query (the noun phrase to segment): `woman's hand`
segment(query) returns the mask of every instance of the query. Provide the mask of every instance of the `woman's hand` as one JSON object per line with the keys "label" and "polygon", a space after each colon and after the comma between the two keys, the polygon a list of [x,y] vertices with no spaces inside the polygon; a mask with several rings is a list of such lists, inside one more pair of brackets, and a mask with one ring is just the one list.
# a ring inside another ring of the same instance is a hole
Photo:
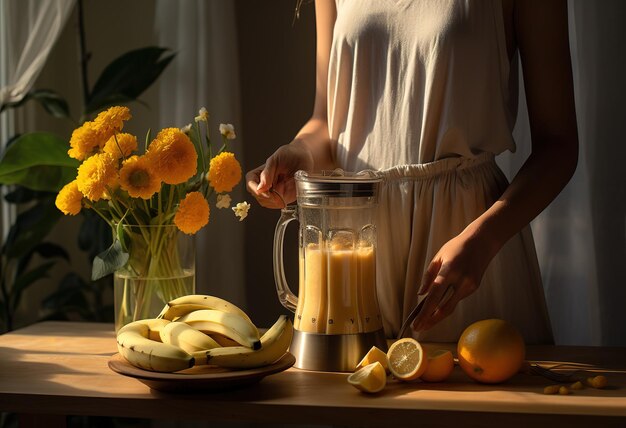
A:
{"label": "woman's hand", "polygon": [[468,236],[468,232],[463,232],[443,245],[433,259],[425,272],[422,286],[419,295],[427,294],[423,308],[413,324],[415,331],[428,330],[452,313],[459,302],[477,290],[481,282],[482,277],[494,253],[475,236]]}
{"label": "woman's hand", "polygon": [[313,169],[314,163],[313,156],[305,145],[294,143],[282,146],[271,155],[264,164],[252,170],[246,174],[246,181],[247,189],[263,207],[281,209],[296,199],[295,186],[293,175],[299,170],[309,171]]}

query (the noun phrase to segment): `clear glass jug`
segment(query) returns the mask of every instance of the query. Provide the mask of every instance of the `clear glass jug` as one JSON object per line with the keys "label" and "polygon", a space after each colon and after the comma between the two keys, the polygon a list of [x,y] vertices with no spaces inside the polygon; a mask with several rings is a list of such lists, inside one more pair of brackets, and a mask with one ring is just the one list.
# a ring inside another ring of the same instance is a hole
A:
{"label": "clear glass jug", "polygon": [[[295,313],[294,324],[295,331],[291,351],[296,354],[296,367],[318,370],[351,371],[368,349],[374,345],[386,349],[376,293],[376,224],[375,220],[379,186],[383,178],[371,170],[353,174],[337,170],[329,174],[315,174],[299,171],[295,174],[297,207],[285,207],[276,228],[274,246],[274,271],[278,295],[282,304]],[[285,279],[282,251],[285,229],[292,220],[299,220],[299,292],[296,298]]]}

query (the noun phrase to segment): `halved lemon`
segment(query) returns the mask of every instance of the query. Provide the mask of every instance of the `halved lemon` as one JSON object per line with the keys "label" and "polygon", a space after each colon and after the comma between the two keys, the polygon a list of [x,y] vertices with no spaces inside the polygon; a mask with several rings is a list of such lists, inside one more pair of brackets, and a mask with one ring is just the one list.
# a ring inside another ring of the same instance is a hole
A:
{"label": "halved lemon", "polygon": [[348,382],[356,388],[364,392],[371,393],[375,393],[381,391],[386,386],[386,372],[381,363],[378,361],[367,365],[348,376]]}
{"label": "halved lemon", "polygon": [[358,370],[366,366],[375,362],[380,362],[384,369],[388,372],[388,365],[387,354],[379,348],[375,346],[372,347],[363,358],[356,366],[355,370]]}
{"label": "halved lemon", "polygon": [[440,382],[445,380],[452,372],[454,368],[454,359],[451,351],[439,349],[429,353],[427,357],[428,363],[425,372],[422,374],[421,379],[428,382]]}
{"label": "halved lemon", "polygon": [[424,373],[428,365],[428,361],[425,355],[422,347],[419,342],[412,338],[403,338],[393,343],[390,347],[387,353],[389,368],[392,374],[398,379],[404,381],[409,381],[417,379]]}

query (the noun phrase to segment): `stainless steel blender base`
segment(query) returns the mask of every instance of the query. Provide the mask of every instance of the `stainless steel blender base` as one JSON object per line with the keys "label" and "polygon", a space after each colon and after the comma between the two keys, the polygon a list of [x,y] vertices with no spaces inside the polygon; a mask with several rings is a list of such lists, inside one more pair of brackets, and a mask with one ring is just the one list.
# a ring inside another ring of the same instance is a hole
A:
{"label": "stainless steel blender base", "polygon": [[387,344],[383,329],[368,333],[328,335],[302,332],[294,329],[293,339],[289,350],[296,358],[295,367],[307,370],[342,372],[351,372],[373,345],[386,352]]}

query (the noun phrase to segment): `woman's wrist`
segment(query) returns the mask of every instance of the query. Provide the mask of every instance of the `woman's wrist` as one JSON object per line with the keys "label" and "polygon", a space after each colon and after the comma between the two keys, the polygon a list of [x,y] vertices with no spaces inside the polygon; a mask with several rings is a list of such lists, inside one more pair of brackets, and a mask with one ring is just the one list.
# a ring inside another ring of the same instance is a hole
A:
{"label": "woman's wrist", "polygon": [[496,227],[496,225],[488,221],[481,221],[480,218],[469,224],[463,231],[459,234],[464,237],[471,246],[485,252],[489,257],[490,259],[494,257],[506,242],[508,237],[504,238],[504,233]]}

